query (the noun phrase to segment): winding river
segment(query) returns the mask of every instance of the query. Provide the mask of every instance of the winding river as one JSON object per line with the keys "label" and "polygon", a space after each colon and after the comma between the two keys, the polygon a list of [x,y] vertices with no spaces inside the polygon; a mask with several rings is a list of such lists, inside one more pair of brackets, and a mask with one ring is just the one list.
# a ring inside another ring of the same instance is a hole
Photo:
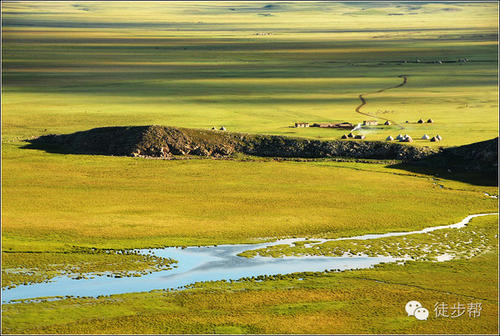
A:
{"label": "winding river", "polygon": [[[202,281],[227,280],[235,280],[245,277],[264,275],[286,274],[298,272],[310,272],[323,271],[332,269],[345,270],[368,268],[384,262],[393,262],[405,259],[386,256],[371,257],[360,255],[347,255],[340,257],[316,256],[287,257],[275,258],[257,256],[253,258],[239,257],[239,253],[249,250],[258,249],[280,244],[290,244],[306,240],[305,238],[295,238],[291,239],[281,239],[270,243],[225,245],[181,248],[173,247],[155,249],[135,250],[141,253],[171,258],[178,261],[177,267],[170,270],[159,271],[139,277],[128,277],[118,278],[102,276],[76,280],[66,275],[53,278],[50,282],[22,285],[9,289],[2,289],[2,303],[12,303],[16,300],[44,297],[61,297],[65,296],[96,297],[102,295],[120,294],[134,292],[143,292],[159,289],[178,289],[187,285]],[[475,217],[499,214],[497,213],[469,215],[461,221],[455,224],[430,227],[418,231],[396,232],[329,239],[316,239],[305,246],[311,246],[328,241],[356,239],[361,239],[365,240],[416,234],[422,234],[441,229],[456,229],[464,227]]]}

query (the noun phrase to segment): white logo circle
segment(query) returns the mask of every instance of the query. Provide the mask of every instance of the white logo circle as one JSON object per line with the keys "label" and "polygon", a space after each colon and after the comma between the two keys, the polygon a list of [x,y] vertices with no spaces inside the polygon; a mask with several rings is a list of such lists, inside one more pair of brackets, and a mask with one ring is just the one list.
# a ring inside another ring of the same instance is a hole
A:
{"label": "white logo circle", "polygon": [[428,316],[429,316],[429,312],[426,308],[420,307],[415,310],[414,315],[418,320],[427,320]]}
{"label": "white logo circle", "polygon": [[422,307],[422,305],[420,302],[416,301],[412,300],[414,301],[410,301],[406,304],[405,309],[409,317],[410,316],[414,316],[414,314],[415,310]]}

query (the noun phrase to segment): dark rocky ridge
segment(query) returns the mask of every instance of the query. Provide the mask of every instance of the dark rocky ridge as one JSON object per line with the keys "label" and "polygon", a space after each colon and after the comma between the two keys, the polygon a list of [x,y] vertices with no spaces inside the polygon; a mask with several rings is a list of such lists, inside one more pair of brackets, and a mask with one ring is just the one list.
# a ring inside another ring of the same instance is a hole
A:
{"label": "dark rocky ridge", "polygon": [[157,126],[135,126],[131,127],[106,127],[68,134],[42,136],[36,139],[30,140],[29,148],[36,148],[63,153],[129,156],[170,157],[180,155],[188,155],[220,158],[239,153],[256,156],[269,157],[300,158],[319,158],[338,157],[412,161],[422,159],[438,152],[438,150],[425,147],[416,147],[395,143],[375,141],[343,141],[337,140],[325,141],[286,137],[282,136],[258,135]]}
{"label": "dark rocky ridge", "polygon": [[498,138],[459,147],[441,148],[416,147],[406,144],[379,141],[341,140],[323,141],[281,136],[259,135],[156,126],[135,126],[131,127],[104,127],[70,134],[48,135],[29,140],[24,148],[41,149],[49,152],[69,154],[89,154],[123,156],[132,156],[164,158],[186,158],[195,157],[228,158],[238,153],[255,156],[300,160],[331,158],[335,160],[347,160],[364,161],[364,159],[387,160],[397,160],[402,162],[388,166],[398,169],[463,181],[468,183],[486,185],[498,185]]}
{"label": "dark rocky ridge", "polygon": [[337,140],[325,141],[269,135],[260,135],[157,126],[133,126],[131,127],[104,127],[70,134],[48,135],[31,140],[27,148],[36,148],[59,153],[157,157],[171,158],[175,156],[198,156],[220,158],[227,157],[237,153],[265,157],[296,158],[340,158],[394,160],[402,160],[407,165],[458,172],[473,172],[484,173],[491,177],[498,176],[498,138],[459,147],[441,148],[416,147],[404,144],[390,142],[350,140],[346,141]]}

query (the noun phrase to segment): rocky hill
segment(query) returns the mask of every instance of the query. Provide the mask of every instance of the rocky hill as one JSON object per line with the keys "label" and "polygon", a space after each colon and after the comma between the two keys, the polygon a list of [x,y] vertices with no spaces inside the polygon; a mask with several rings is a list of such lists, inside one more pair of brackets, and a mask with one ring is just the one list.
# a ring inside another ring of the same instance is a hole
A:
{"label": "rocky hill", "polygon": [[43,136],[29,141],[28,147],[63,153],[112,155],[123,156],[169,157],[182,156],[226,157],[238,153],[257,156],[270,157],[303,158],[318,158],[339,157],[373,159],[381,159],[411,161],[422,159],[439,152],[438,150],[425,147],[415,147],[402,144],[376,141],[342,140],[323,141],[281,136],[261,135],[254,135],[221,131],[214,131],[158,126],[136,126],[132,127],[110,127],[98,128],[70,134],[52,135]]}

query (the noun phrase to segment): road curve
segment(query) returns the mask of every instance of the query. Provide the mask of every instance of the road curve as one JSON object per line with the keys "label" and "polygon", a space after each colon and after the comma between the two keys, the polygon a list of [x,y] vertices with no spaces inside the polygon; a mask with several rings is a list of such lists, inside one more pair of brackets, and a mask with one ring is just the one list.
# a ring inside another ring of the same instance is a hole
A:
{"label": "road curve", "polygon": [[372,114],[364,112],[361,111],[361,108],[367,104],[367,102],[364,96],[370,94],[380,93],[390,89],[393,89],[401,87],[407,84],[407,75],[400,75],[399,78],[403,78],[403,82],[395,86],[393,86],[386,88],[381,89],[374,92],[362,94],[358,95],[361,102],[361,104],[356,107],[355,111],[360,114],[368,116],[375,118],[382,119],[388,121],[392,124],[399,126],[402,130],[404,127],[398,123],[390,119],[389,119]]}

